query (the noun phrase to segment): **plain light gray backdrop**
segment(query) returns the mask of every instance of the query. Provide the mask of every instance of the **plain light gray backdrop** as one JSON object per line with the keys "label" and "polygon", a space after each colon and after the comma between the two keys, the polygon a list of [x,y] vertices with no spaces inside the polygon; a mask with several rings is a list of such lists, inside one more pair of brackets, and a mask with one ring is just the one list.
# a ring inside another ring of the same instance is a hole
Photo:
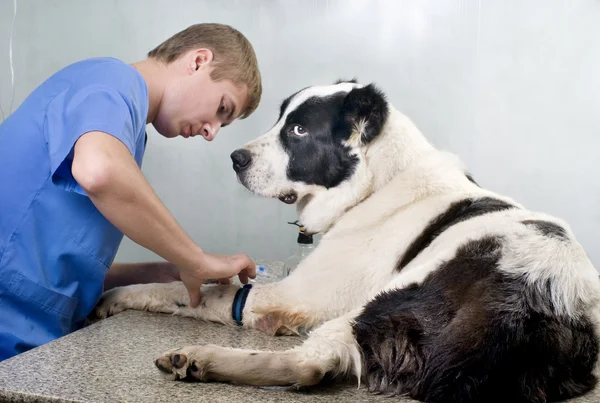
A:
{"label": "plain light gray backdrop", "polygon": [[[545,211],[567,219],[595,265],[600,266],[600,251],[597,244],[600,215],[600,181],[596,178],[600,167],[600,0],[395,1],[309,1],[87,0],[19,0],[13,46],[15,77],[15,108],[41,82],[66,64],[88,57],[113,56],[130,63],[144,58],[146,52],[174,33],[198,22],[228,23],[243,32],[255,46],[263,77],[264,95],[259,109],[249,118],[222,130],[212,144],[199,139],[164,139],[148,126],[149,138],[143,170],[154,189],[190,235],[203,249],[215,253],[246,253],[257,259],[282,259],[291,254],[295,245],[296,228],[285,223],[296,218],[294,207],[252,196],[237,183],[228,157],[232,150],[268,130],[276,120],[279,103],[293,92],[308,85],[333,83],[337,78],[355,78],[380,85],[394,105],[410,117],[435,145],[459,154],[480,185],[512,197],[532,209]],[[13,1],[0,0],[0,106],[7,113],[11,97],[8,49]],[[117,257],[119,261],[156,260],[155,255],[125,238]]]}

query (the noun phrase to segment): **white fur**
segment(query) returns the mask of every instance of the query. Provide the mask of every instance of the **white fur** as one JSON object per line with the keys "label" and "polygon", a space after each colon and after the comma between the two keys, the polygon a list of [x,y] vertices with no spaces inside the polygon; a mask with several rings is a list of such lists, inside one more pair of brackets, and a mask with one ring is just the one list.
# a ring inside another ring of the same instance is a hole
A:
{"label": "white fur", "polygon": [[[352,320],[367,302],[382,291],[405,287],[412,283],[419,283],[457,253],[457,249],[467,241],[479,239],[487,235],[499,235],[503,238],[500,270],[510,275],[524,276],[533,287],[542,287],[551,279],[551,294],[557,314],[574,317],[594,312],[597,317],[600,286],[597,272],[565,222],[547,215],[528,211],[514,201],[478,187],[466,178],[464,168],[458,157],[435,149],[421,134],[411,121],[391,106],[388,120],[379,136],[369,144],[362,146],[354,139],[350,141],[360,162],[353,176],[335,188],[327,189],[289,181],[286,176],[288,157],[279,143],[278,133],[288,113],[311,96],[321,96],[342,90],[351,91],[355,84],[340,84],[336,86],[310,88],[296,95],[274,129],[244,147],[254,154],[252,173],[244,183],[250,190],[262,196],[275,197],[294,189],[301,197],[298,207],[300,219],[309,232],[326,232],[319,245],[290,276],[279,283],[255,286],[248,298],[244,312],[244,326],[273,333],[277,317],[293,333],[304,327],[315,329],[303,345],[292,350],[289,363],[290,368],[305,362],[315,363],[324,370],[361,375],[360,353],[352,334]],[[106,296],[98,311],[100,318],[127,308],[162,311],[233,324],[229,312],[236,287],[208,287],[203,289],[205,305],[196,309],[172,307],[174,301],[187,302],[185,289],[180,283],[175,291],[172,286],[152,285],[116,290]],[[408,247],[432,219],[445,211],[453,201],[486,196],[501,199],[520,207],[473,218],[449,227],[401,271],[396,271],[396,264]],[[528,218],[554,222],[566,228],[568,240],[556,240],[540,234],[520,223]],[[265,374],[277,382],[277,373]],[[219,290],[228,297],[218,298]],[[237,360],[245,353],[234,354]],[[362,123],[356,132],[365,129]],[[235,372],[234,365],[226,370]]]}

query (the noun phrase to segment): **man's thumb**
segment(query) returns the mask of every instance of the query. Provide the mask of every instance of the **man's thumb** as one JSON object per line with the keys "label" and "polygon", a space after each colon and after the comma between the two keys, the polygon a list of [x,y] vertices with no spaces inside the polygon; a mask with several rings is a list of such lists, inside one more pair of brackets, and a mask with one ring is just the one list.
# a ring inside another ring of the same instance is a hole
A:
{"label": "man's thumb", "polygon": [[195,287],[186,285],[186,288],[188,292],[190,299],[190,307],[194,308],[198,306],[200,302],[201,298],[201,293],[199,288]]}

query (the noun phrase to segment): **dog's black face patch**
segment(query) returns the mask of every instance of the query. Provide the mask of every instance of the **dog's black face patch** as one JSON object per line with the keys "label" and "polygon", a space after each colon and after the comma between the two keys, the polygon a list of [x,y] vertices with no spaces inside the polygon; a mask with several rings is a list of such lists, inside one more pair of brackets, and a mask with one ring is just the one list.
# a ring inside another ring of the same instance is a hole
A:
{"label": "dog's black face patch", "polygon": [[[318,96],[309,98],[287,115],[279,136],[284,149],[289,156],[287,175],[290,180],[332,188],[352,176],[359,159],[353,152],[353,148],[367,144],[373,140],[381,131],[388,115],[387,103],[383,94],[372,85],[354,89],[349,92],[342,91],[324,97]],[[281,103],[280,118],[285,112],[294,96]],[[347,144],[352,136],[356,137],[352,144]]]}
{"label": "dog's black face patch", "polygon": [[296,92],[288,97],[281,103],[280,108],[279,115],[277,120],[279,121],[283,115],[283,114],[289,105],[289,104],[294,97],[299,93],[308,87],[306,87]]}
{"label": "dog's black face patch", "polygon": [[284,149],[289,156],[287,175],[290,180],[322,186],[329,188],[334,187],[351,176],[359,159],[351,153],[351,149],[333,136],[332,132],[342,108],[345,92],[325,97],[313,97],[308,99],[301,105],[287,115],[285,123],[280,132],[280,138]]}

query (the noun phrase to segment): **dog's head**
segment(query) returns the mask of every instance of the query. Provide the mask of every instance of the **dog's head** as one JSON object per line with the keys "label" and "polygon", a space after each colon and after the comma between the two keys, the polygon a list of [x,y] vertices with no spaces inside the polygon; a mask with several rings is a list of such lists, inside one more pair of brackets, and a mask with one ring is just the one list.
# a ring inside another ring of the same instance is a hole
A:
{"label": "dog's head", "polygon": [[371,184],[371,176],[364,157],[364,150],[379,135],[388,116],[388,105],[383,94],[372,85],[363,86],[353,81],[339,82],[333,85],[309,87],[299,91],[282,102],[277,123],[268,132],[231,154],[234,169],[240,182],[253,193],[266,197],[276,197],[288,204],[297,203],[300,222],[312,233],[325,231],[345,211],[369,195]]}

